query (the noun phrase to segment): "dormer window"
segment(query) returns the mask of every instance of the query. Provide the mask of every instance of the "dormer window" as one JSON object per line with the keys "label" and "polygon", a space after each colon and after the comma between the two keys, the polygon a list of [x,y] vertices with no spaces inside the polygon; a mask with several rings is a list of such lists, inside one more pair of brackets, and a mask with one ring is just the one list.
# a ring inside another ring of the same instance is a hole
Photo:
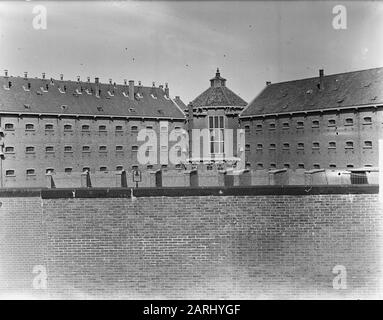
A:
{"label": "dormer window", "polygon": [[67,93],[66,92],[66,88],[64,85],[64,88],[58,87],[59,92],[63,94]]}
{"label": "dormer window", "polygon": [[46,87],[47,88],[41,87],[40,88],[41,92],[45,92],[44,93],[48,92],[48,88]]}
{"label": "dormer window", "polygon": [[82,93],[80,89],[76,88],[75,92],[77,95],[81,95]]}
{"label": "dormer window", "polygon": [[30,83],[28,83],[27,87],[24,85],[22,86],[24,91],[29,92],[30,90]]}

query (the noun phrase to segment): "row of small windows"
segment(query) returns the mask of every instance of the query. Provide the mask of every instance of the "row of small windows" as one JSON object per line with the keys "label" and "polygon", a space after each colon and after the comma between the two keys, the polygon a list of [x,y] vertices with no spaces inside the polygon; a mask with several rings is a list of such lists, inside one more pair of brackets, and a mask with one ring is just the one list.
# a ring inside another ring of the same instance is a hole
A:
{"label": "row of small windows", "polygon": [[[6,123],[4,127],[6,131],[13,131],[14,129],[14,124],[12,123]],[[25,125],[25,130],[28,131],[34,131],[35,129],[35,125],[31,123],[29,123]],[[73,131],[73,126],[70,124],[65,124],[64,126],[64,130],[65,132],[69,132]],[[90,131],[90,125],[85,124],[81,126],[81,131],[86,132]],[[54,125],[52,124],[46,124],[45,127],[45,131],[53,131],[54,129]],[[106,132],[107,130],[107,126],[105,125],[99,125],[98,130],[100,132]],[[124,127],[120,125],[116,125],[118,126],[115,126],[115,131],[118,132],[122,132]],[[138,126],[131,126],[131,129],[130,127],[131,132],[138,132]],[[146,129],[153,129],[153,126],[146,126]],[[179,131],[180,127],[176,127],[174,129]]]}
{"label": "row of small windows", "polygon": [[[35,153],[35,147],[33,146],[28,146],[24,149],[26,153]],[[11,146],[6,146],[5,149],[5,153],[14,153],[15,151],[15,147]],[[56,152],[55,151],[53,146],[46,146],[45,148],[45,152],[50,153]],[[91,150],[90,146],[86,145],[85,145],[83,146],[82,147],[82,152],[90,152]],[[64,146],[64,152],[73,152],[73,147],[71,146]],[[122,152],[125,148],[121,145],[118,145],[115,147],[115,151],[120,152],[118,151]],[[99,147],[98,151],[103,152],[107,152],[107,146],[103,145]],[[131,149],[133,152],[137,152],[139,147],[137,146],[132,146]]]}
{"label": "row of small windows", "polygon": [[[264,169],[264,164],[262,163],[256,163],[256,169]],[[297,169],[305,169],[305,164],[303,163],[298,163],[297,165]],[[269,169],[277,169],[276,163],[270,163],[269,165]],[[313,170],[314,169],[321,169],[321,168],[320,164],[316,163],[312,165]],[[288,163],[284,163],[283,166],[283,168],[290,169],[291,167],[292,166]],[[335,164],[329,164],[329,168],[333,169],[337,168],[337,165]],[[353,164],[347,164],[346,167],[350,169],[355,167],[354,166]],[[247,168],[250,168],[252,164],[248,163],[246,165]],[[372,167],[372,165],[371,164],[367,164],[363,167]]]}
{"label": "row of small windows", "polygon": [[[352,118],[346,118],[344,124],[344,125],[349,126],[353,126],[354,124],[354,119]],[[372,124],[372,118],[370,117],[364,117],[363,120],[363,124],[367,125]],[[320,124],[319,120],[312,120],[312,128],[319,128]],[[329,119],[327,123],[329,127],[336,126],[336,120],[334,119]],[[304,122],[302,121],[297,121],[296,124],[296,129],[300,129],[304,128]],[[283,122],[282,125],[282,129],[289,129],[290,127],[290,123],[288,122]],[[269,122],[269,129],[272,129],[271,130],[276,128],[276,124],[275,122],[271,122],[270,124]],[[263,128],[263,124],[257,123],[255,129],[258,130],[262,130]],[[245,131],[248,132],[250,131],[250,125],[245,125]]]}
{"label": "row of small windows", "polygon": [[[352,141],[346,141],[345,144],[345,149],[353,149],[354,147],[354,142]],[[363,148],[367,149],[371,149],[372,147],[372,141],[364,141],[363,144]],[[328,145],[329,150],[330,149],[336,149],[336,142],[332,141],[330,141]],[[313,142],[312,145],[312,149],[320,149],[320,143],[318,142]],[[302,151],[305,147],[304,143],[299,142],[301,143],[297,143],[297,149]],[[285,150],[289,150],[290,148],[290,144],[288,143],[283,143],[282,145],[282,149]],[[269,144],[269,149],[271,150],[275,150],[276,148],[276,144],[272,143],[273,144]],[[263,150],[263,144],[257,144],[256,146],[256,150]],[[246,143],[245,148],[246,151],[250,151],[251,147],[251,145]]]}
{"label": "row of small windows", "polygon": [[[5,171],[5,176],[9,177],[13,177],[16,176],[15,171],[14,169],[9,169]],[[36,170],[31,168],[32,169],[26,169],[25,173],[29,176],[33,176],[36,175]],[[102,166],[98,168],[100,172],[107,172],[108,170],[107,166]],[[64,167],[64,172],[67,173],[71,173],[73,172],[73,168],[69,167],[65,168]],[[54,169],[52,168],[47,168],[45,172],[48,173],[54,173]],[[121,171],[123,170],[123,166],[119,165],[121,166],[116,166],[116,171]],[[82,170],[83,172],[90,171],[90,167],[83,167]],[[137,170],[139,166],[135,165],[134,165],[130,168],[133,170]],[[149,169],[153,169],[153,165],[147,165],[146,168]],[[161,165],[162,170],[163,169],[167,169],[167,165],[163,164],[165,165]],[[176,168],[180,168],[180,165],[176,165]]]}

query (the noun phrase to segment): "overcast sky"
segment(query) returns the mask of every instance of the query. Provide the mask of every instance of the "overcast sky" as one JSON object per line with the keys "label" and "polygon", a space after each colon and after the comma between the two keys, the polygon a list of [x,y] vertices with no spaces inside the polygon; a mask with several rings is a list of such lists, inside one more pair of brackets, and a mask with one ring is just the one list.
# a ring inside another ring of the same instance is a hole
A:
{"label": "overcast sky", "polygon": [[[223,1],[179,1],[119,2],[115,1],[38,2],[20,2],[0,2],[0,72],[7,68],[12,76],[22,75],[26,70],[32,78],[46,71],[47,77],[59,78],[59,74],[63,73],[65,79],[74,79],[79,74],[84,81],[88,75],[93,79],[97,76],[105,83],[110,78],[119,84],[125,79],[141,80],[145,85],[169,83],[171,96],[180,95],[186,104],[207,88],[218,66],[222,76],[227,78],[227,86],[248,102],[260,92],[267,80],[277,82],[315,76],[321,67],[328,74],[383,66],[383,2],[281,1]],[[332,7],[341,3],[347,8],[347,30],[335,30],[332,25],[333,18]],[[33,7],[42,3],[47,9],[47,30],[37,30],[32,27]]]}

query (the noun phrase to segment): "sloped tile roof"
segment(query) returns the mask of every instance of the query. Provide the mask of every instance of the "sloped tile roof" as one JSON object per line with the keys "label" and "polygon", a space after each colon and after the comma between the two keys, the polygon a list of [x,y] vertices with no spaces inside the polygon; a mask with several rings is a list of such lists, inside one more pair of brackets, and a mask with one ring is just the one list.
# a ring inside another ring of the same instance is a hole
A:
{"label": "sloped tile roof", "polygon": [[257,115],[285,113],[301,111],[316,110],[347,107],[351,106],[374,105],[383,103],[383,68],[374,68],[365,70],[329,75],[323,77],[323,89],[318,88],[319,77],[310,78],[271,84],[265,87],[261,93],[254,99],[240,115],[242,117]]}
{"label": "sloped tile roof", "polygon": [[210,106],[246,106],[247,104],[246,102],[232,91],[225,86],[218,87],[211,87],[206,90],[196,98],[192,101],[193,107]]}
{"label": "sloped tile roof", "polygon": [[[99,83],[100,97],[96,97],[96,84],[88,82],[64,81],[58,80],[16,77],[0,77],[0,112],[40,113],[49,114],[67,114],[96,115],[100,116],[105,115],[116,116],[172,118],[186,118],[183,113],[172,100],[166,98],[164,90],[158,87],[154,87],[134,86],[135,96],[134,102],[128,97],[129,89],[129,85],[119,85]],[[6,90],[10,81],[12,85],[10,89]],[[26,91],[24,88],[28,89],[28,83],[30,83],[30,91]],[[62,94],[64,88],[65,85],[66,92]],[[77,95],[76,88],[81,93]],[[48,91],[44,92],[46,89],[48,85]],[[140,92],[140,96],[136,95]]]}

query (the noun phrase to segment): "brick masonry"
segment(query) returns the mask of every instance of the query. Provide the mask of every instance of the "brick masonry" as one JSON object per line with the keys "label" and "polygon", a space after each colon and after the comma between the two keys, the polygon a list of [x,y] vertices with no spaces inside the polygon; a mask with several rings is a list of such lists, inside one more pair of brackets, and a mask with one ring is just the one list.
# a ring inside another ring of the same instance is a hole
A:
{"label": "brick masonry", "polygon": [[[252,188],[238,192],[233,189],[206,188],[190,190],[182,195],[182,188],[177,191],[161,191],[163,196],[152,196],[155,190],[143,190],[132,197],[129,189],[122,191],[98,190],[44,190],[39,197],[34,193],[17,195],[16,191],[1,195],[1,234],[0,295],[20,294],[67,298],[305,298],[382,298],[382,204],[378,203],[377,187],[345,189],[322,188],[322,193],[302,188]],[[35,264],[45,266],[48,274],[48,290],[36,290],[32,288],[33,268]],[[334,290],[332,284],[335,275],[331,272],[335,265],[344,265],[347,271],[347,290]]]}

